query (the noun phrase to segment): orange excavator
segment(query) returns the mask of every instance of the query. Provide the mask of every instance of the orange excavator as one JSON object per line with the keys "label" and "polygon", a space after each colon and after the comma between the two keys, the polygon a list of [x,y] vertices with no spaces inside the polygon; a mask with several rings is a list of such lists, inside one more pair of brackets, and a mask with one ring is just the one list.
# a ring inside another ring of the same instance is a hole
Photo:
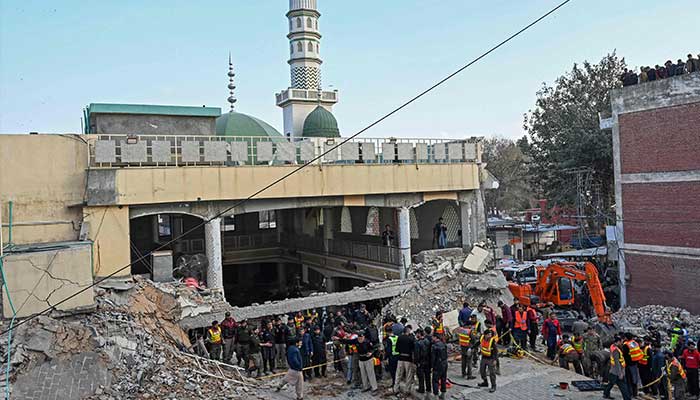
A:
{"label": "orange excavator", "polygon": [[579,263],[571,262],[560,262],[542,266],[534,266],[536,275],[536,281],[529,283],[520,283],[516,274],[515,281],[508,282],[509,288],[514,297],[518,298],[520,303],[537,308],[541,308],[551,304],[564,308],[573,306],[576,301],[575,297],[574,282],[585,282],[593,308],[600,322],[608,325],[612,324],[611,314],[605,302],[606,298],[600,281],[597,268],[590,262]]}

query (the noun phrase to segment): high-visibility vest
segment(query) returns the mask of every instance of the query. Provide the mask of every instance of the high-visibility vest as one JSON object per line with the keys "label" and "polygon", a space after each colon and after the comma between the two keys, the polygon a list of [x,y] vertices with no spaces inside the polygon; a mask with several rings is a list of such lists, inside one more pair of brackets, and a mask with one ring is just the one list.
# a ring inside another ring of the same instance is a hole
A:
{"label": "high-visibility vest", "polygon": [[435,319],[434,318],[432,324],[434,328],[434,332],[437,334],[442,334],[444,333],[444,329],[443,322],[439,320]]}
{"label": "high-visibility vest", "polygon": [[642,348],[643,353],[643,357],[639,362],[640,365],[647,365],[650,357],[649,356],[649,351],[650,345],[647,345]]}
{"label": "high-visibility vest", "polygon": [[295,316],[294,319],[295,325],[297,329],[301,327],[304,321],[304,317],[302,316]]}
{"label": "high-visibility vest", "polygon": [[397,336],[390,336],[389,339],[391,343],[391,353],[392,355],[396,355],[400,354],[396,351],[396,347],[398,338]]}
{"label": "high-visibility vest", "polygon": [[218,326],[216,327],[210,327],[208,330],[210,337],[211,342],[216,344],[221,343],[221,335],[222,331],[220,327]]}
{"label": "high-visibility vest", "polygon": [[378,366],[381,365],[381,360],[379,358],[375,357],[372,358],[373,364],[374,366]]}
{"label": "high-visibility vest", "polygon": [[640,361],[644,356],[644,355],[640,347],[635,340],[629,340],[623,343],[629,348],[629,354],[631,361],[636,362]]}
{"label": "high-visibility vest", "polygon": [[686,373],[684,369],[678,360],[674,357],[670,364],[669,363],[667,369],[667,373],[670,377],[671,373],[671,366],[673,366],[677,367],[680,375],[684,380],[687,378]]}
{"label": "high-visibility vest", "polygon": [[573,348],[580,354],[582,354],[584,351],[584,344],[582,338],[583,337],[575,337],[573,341],[572,342]]}
{"label": "high-visibility vest", "polygon": [[[622,352],[614,345],[616,344],[612,344],[610,347],[610,363],[611,367],[615,365],[616,361],[622,368],[626,368],[626,363],[622,355]],[[614,355],[617,350],[618,354],[618,360],[615,360],[615,359]]]}
{"label": "high-visibility vest", "polygon": [[564,343],[561,345],[560,352],[561,354],[566,355],[570,353],[575,351],[574,347],[569,343]]}
{"label": "high-visibility vest", "polygon": [[479,320],[478,322],[477,320],[476,324],[475,324],[473,329],[477,332],[479,332],[480,324]]}
{"label": "high-visibility vest", "polygon": [[462,347],[469,347],[471,343],[471,330],[470,328],[466,328],[460,327],[462,328],[458,328],[457,333],[459,341],[459,345]]}
{"label": "high-visibility vest", "polygon": [[527,312],[516,311],[515,316],[515,322],[514,327],[515,329],[526,330],[528,329],[527,322]]}
{"label": "high-visibility vest", "polygon": [[495,338],[493,337],[487,340],[486,341],[485,335],[482,335],[480,339],[480,346],[481,354],[486,357],[490,357],[492,353],[493,346],[495,341]]}

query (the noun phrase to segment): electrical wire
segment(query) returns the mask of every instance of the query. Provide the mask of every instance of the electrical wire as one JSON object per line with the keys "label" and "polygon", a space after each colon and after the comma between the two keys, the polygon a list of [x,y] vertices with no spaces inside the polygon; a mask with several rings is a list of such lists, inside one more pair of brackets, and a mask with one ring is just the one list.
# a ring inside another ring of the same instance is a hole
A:
{"label": "electrical wire", "polygon": [[[440,86],[526,31],[558,10],[572,0],[564,0],[556,6],[483,53],[435,83],[368,125],[356,133],[344,139],[334,146],[302,165],[270,183],[215,215],[209,218],[177,237],[124,266],[69,296],[54,305],[36,313],[19,322],[13,329],[51,310],[87,290],[114,276],[134,264],[151,255],[152,251],[157,251],[171,244],[181,237],[190,233],[213,220],[238,207],[317,161],[327,154],[392,116]],[[1,331],[0,335],[8,333],[10,329]]]}

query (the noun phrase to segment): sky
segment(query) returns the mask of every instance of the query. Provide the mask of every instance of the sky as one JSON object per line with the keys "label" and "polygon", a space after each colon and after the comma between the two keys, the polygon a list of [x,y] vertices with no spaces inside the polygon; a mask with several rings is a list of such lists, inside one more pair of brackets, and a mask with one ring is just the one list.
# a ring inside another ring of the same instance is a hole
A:
{"label": "sky", "polygon": [[[227,111],[227,55],[231,51],[236,71],[236,110],[263,119],[282,131],[282,110],[276,106],[274,94],[289,86],[287,0],[170,1],[72,1],[0,0],[0,133],[80,133],[82,108],[92,102],[215,106]],[[363,134],[368,137],[440,137],[499,136],[515,138],[523,136],[523,114],[534,106],[537,90],[584,60],[597,61],[613,50],[633,66],[658,64],[700,52],[700,0],[653,1],[649,0],[573,0],[556,13],[412,105]],[[323,86],[339,90],[340,101],[333,107],[342,135],[347,137],[474,58],[558,4],[562,0],[319,0]]]}

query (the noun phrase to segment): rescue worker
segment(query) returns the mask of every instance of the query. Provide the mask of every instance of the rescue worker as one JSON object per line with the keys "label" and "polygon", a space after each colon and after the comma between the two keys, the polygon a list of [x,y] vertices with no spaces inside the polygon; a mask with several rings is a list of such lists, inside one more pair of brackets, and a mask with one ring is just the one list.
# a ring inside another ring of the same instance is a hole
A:
{"label": "rescue worker", "polygon": [[442,311],[437,311],[434,318],[432,319],[431,324],[434,335],[439,338],[444,340],[445,336],[445,333],[443,321],[443,315]]}
{"label": "rescue worker", "polygon": [[460,348],[461,362],[461,374],[462,378],[473,379],[477,378],[472,373],[472,359],[473,348],[472,335],[473,325],[471,320],[468,320],[464,326],[461,326],[455,330],[455,334],[457,335]]}
{"label": "rescue worker", "polygon": [[236,331],[237,355],[236,353],[238,366],[242,366],[243,368],[247,368],[247,364],[249,357],[249,348],[251,336],[250,328],[249,328],[246,320],[243,320],[238,326]]}
{"label": "rescue worker", "polygon": [[558,355],[559,357],[559,367],[569,370],[569,363],[573,363],[575,372],[582,375],[582,371],[579,354],[576,350],[572,344],[570,339],[568,335],[564,334],[562,337],[562,339],[558,345],[559,351]]}
{"label": "rescue worker", "polygon": [[313,354],[313,342],[311,336],[311,334],[303,324],[298,332],[301,334],[302,341],[301,352],[302,359],[304,370],[303,368],[303,373],[305,381],[311,381],[313,377],[313,371],[309,368],[311,365],[311,361]]}
{"label": "rescue worker", "polygon": [[246,366],[249,378],[254,371],[256,374],[255,378],[259,378],[262,375],[261,372],[263,361],[261,351],[260,330],[256,325],[250,337],[248,355],[249,353],[249,359]]}
{"label": "rescue worker", "polygon": [[294,324],[296,329],[299,330],[302,326],[304,323],[305,319],[301,311],[298,311],[294,317]]}
{"label": "rescue worker", "polygon": [[547,356],[550,360],[554,360],[556,355],[556,347],[558,339],[562,333],[560,325],[555,313],[550,312],[548,318],[544,322],[542,328],[542,334],[545,341],[546,339],[547,349]]}
{"label": "rescue worker", "polygon": [[523,350],[527,350],[528,335],[529,327],[528,320],[528,316],[524,305],[520,304],[514,316],[513,331],[513,336],[517,345],[519,345]]}
{"label": "rescue worker", "polygon": [[625,369],[626,380],[632,396],[636,397],[638,393],[638,389],[641,381],[638,368],[638,363],[643,357],[643,353],[640,346],[634,338],[632,333],[627,332],[625,335],[625,341],[623,342],[622,351],[626,364],[626,371]]}
{"label": "rescue worker", "polygon": [[313,350],[312,355],[312,363],[315,367],[313,369],[314,376],[317,378],[326,377],[327,369],[327,357],[325,345],[325,341],[321,333],[321,329],[318,325],[314,327],[314,332],[311,338]]}
{"label": "rescue worker", "polygon": [[361,377],[363,391],[372,391],[374,394],[378,389],[374,367],[373,346],[369,341],[365,340],[365,336],[361,331],[357,336],[354,343],[357,347],[358,351],[359,369]]}
{"label": "rescue worker", "polygon": [[431,374],[431,364],[432,330],[429,326],[423,329],[425,336],[416,343],[416,360],[418,383],[418,388],[417,392],[421,394],[426,392],[430,393],[432,385]]}
{"label": "rescue worker", "polygon": [[666,352],[665,356],[666,362],[666,372],[673,391],[673,400],[684,400],[685,398],[687,376],[683,367],[676,357],[670,352]]}
{"label": "rescue worker", "polygon": [[539,351],[536,346],[537,337],[539,332],[538,317],[537,313],[531,306],[527,306],[526,310],[528,318],[529,330],[529,337],[530,347],[531,351],[535,352]]}
{"label": "rescue worker", "polygon": [[579,314],[576,321],[573,323],[572,328],[572,332],[575,337],[581,336],[586,332],[588,328],[588,324],[584,320],[584,316],[581,314]]}
{"label": "rescue worker", "polygon": [[574,348],[579,356],[579,361],[581,361],[583,357],[584,349],[585,345],[584,344],[583,337],[582,335],[580,336],[573,336],[571,339],[571,343]]}
{"label": "rescue worker", "polygon": [[276,391],[278,392],[287,384],[295,386],[296,396],[297,400],[303,400],[303,384],[304,380],[302,372],[302,361],[300,352],[301,342],[301,338],[294,338],[290,343],[287,349],[287,359],[288,371],[281,383],[277,386]]}
{"label": "rescue worker", "polygon": [[[474,368],[477,368],[480,355],[479,345],[480,347],[479,339],[483,331],[483,326],[478,320],[476,315],[472,314],[470,318],[472,325],[472,350],[472,357],[471,357]],[[476,338],[476,340],[473,339]]]}
{"label": "rescue worker", "polygon": [[229,363],[232,357],[234,352],[234,348],[236,331],[237,324],[235,320],[231,315],[229,311],[225,313],[225,318],[220,325],[222,330],[223,344],[223,354],[222,358],[224,363]]}
{"label": "rescue worker", "polygon": [[680,356],[684,347],[683,339],[684,337],[684,333],[680,322],[681,321],[674,317],[673,324],[674,324],[673,328],[669,331],[669,335],[671,339],[669,349],[675,356]]}
{"label": "rescue worker", "polygon": [[396,380],[396,374],[398,362],[398,352],[396,348],[398,338],[392,330],[384,341],[384,346],[385,356],[388,362],[388,367],[392,380],[392,387],[394,387]]}
{"label": "rescue worker", "polygon": [[653,350],[653,354],[651,360],[651,380],[656,383],[651,385],[651,394],[654,396],[659,395],[663,399],[668,399],[667,390],[667,383],[665,373],[665,366],[666,362],[665,357],[665,353],[660,342],[654,342],[652,346]]}
{"label": "rescue worker", "polygon": [[436,397],[439,394],[440,399],[444,399],[446,391],[448,362],[447,347],[443,340],[437,336],[432,337],[431,355],[432,377],[432,385],[433,393]]}
{"label": "rescue worker", "polygon": [[411,326],[407,325],[404,329],[404,332],[398,337],[396,347],[398,354],[398,359],[395,383],[393,387],[393,392],[398,394],[403,389],[410,394],[413,381],[413,356],[415,345],[415,339],[411,331]]}
{"label": "rescue worker", "polygon": [[268,321],[263,329],[259,334],[260,340],[260,345],[262,356],[263,374],[266,375],[273,373],[275,368],[275,349],[273,341],[273,323]]}
{"label": "rescue worker", "polygon": [[685,369],[687,376],[688,391],[691,395],[696,397],[700,396],[700,389],[698,379],[698,368],[700,365],[700,352],[698,351],[694,342],[688,341],[686,348],[681,356],[681,360]]}
{"label": "rescue worker", "polygon": [[219,324],[215,319],[212,323],[211,327],[207,329],[207,342],[209,343],[210,347],[209,351],[211,359],[216,360],[221,360],[222,340],[222,330]]}
{"label": "rescue worker", "polygon": [[481,337],[479,341],[480,345],[481,360],[479,370],[482,382],[477,385],[480,387],[487,387],[490,385],[487,381],[487,369],[488,371],[488,375],[491,385],[489,392],[496,392],[496,361],[498,357],[498,349],[496,343],[496,339],[493,331],[487,329]]}
{"label": "rescue worker", "polygon": [[616,335],[613,343],[610,347],[610,369],[608,375],[608,382],[603,391],[603,397],[607,399],[612,399],[610,392],[613,386],[617,385],[621,393],[624,400],[632,400],[625,380],[625,360],[622,354],[621,346],[622,346],[622,336]]}
{"label": "rescue worker", "polygon": [[586,331],[583,337],[584,347],[583,351],[582,364],[583,369],[586,376],[594,378],[593,363],[593,354],[603,349],[601,337],[595,330],[593,326],[589,326]]}
{"label": "rescue worker", "polygon": [[287,325],[283,324],[280,318],[275,318],[275,326],[273,331],[274,341],[274,346],[276,358],[274,363],[277,368],[286,368],[286,347],[288,340],[292,337],[289,329]]}
{"label": "rescue worker", "polygon": [[651,337],[647,336],[643,338],[641,346],[643,357],[638,363],[638,367],[640,378],[640,382],[643,389],[644,393],[651,393],[651,388],[646,386],[651,382],[651,359],[653,351],[651,345]]}
{"label": "rescue worker", "polygon": [[501,313],[497,318],[496,324],[498,333],[503,345],[508,346],[510,343],[510,335],[506,332],[511,328],[513,321],[514,315],[511,310],[503,301],[499,300],[498,303]]}

